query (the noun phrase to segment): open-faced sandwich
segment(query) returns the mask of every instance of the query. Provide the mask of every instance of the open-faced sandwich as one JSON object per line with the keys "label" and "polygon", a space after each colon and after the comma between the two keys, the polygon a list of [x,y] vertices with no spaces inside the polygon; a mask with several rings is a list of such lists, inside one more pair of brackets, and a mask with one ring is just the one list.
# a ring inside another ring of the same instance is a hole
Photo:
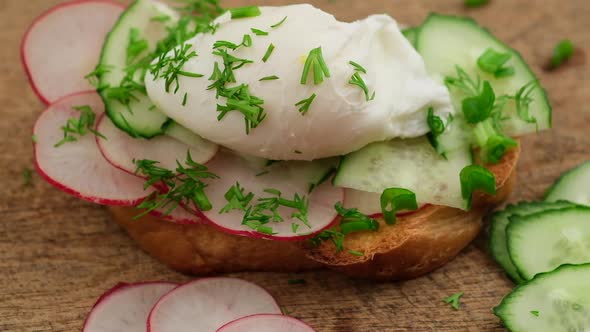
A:
{"label": "open-faced sandwich", "polygon": [[[404,29],[389,15],[373,15],[353,23],[341,22],[328,13],[306,4],[277,7],[246,7],[224,10],[214,0],[186,1],[181,9],[151,0],[138,0],[125,9],[109,1],[70,2],[40,17],[28,32],[23,45],[23,57],[35,89],[50,106],[41,114],[34,128],[35,153],[38,171],[53,185],[83,199],[110,206],[115,220],[151,255],[176,270],[196,274],[251,270],[292,271],[329,267],[353,276],[381,279],[412,278],[435,269],[451,259],[478,235],[484,214],[504,200],[512,189],[519,150],[517,137],[551,127],[551,109],[543,89],[521,56],[470,19],[433,14],[419,27]],[[70,94],[87,88],[84,76],[94,83],[95,90]]]}

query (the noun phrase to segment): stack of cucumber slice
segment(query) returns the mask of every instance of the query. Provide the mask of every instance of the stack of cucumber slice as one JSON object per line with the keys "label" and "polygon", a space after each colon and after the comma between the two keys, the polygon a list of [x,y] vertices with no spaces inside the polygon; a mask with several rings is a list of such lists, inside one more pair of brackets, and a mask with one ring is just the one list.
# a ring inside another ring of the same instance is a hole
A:
{"label": "stack of cucumber slice", "polygon": [[590,329],[590,192],[590,161],[565,173],[549,190],[544,202],[524,202],[509,206],[493,216],[490,231],[490,249],[493,256],[511,278],[520,285],[504,299],[500,305],[494,309],[494,313],[501,318],[511,331],[585,331]]}

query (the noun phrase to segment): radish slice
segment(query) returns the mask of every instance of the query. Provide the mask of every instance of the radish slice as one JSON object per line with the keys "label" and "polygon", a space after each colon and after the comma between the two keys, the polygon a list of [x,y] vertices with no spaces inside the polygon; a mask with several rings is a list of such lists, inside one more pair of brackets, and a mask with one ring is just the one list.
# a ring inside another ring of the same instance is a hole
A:
{"label": "radish slice", "polygon": [[217,332],[314,332],[315,330],[305,323],[292,317],[282,315],[270,314],[260,314],[256,315],[253,315],[241,318],[231,322],[218,329]]}
{"label": "radish slice", "polygon": [[126,284],[119,284],[101,296],[90,312],[86,320],[83,328],[83,332],[112,332],[117,331],[136,332],[144,332],[146,329],[146,322],[150,311],[156,302],[165,294],[179,285],[165,282],[146,282],[148,283]]}
{"label": "radish slice", "polygon": [[89,201],[106,205],[135,206],[151,192],[144,191],[142,179],[117,169],[105,160],[97,146],[94,135],[89,133],[79,138],[74,142],[68,142],[57,148],[53,146],[63,138],[64,133],[61,127],[72,117],[79,118],[81,113],[71,108],[75,106],[86,105],[91,107],[98,116],[104,112],[104,108],[101,98],[94,92],[86,92],[65,97],[49,107],[46,111],[41,114],[34,127],[34,134],[36,138],[35,151],[36,165],[39,172],[48,182],[64,192]]}
{"label": "radish slice", "polygon": [[[209,211],[202,212],[203,216],[209,220],[213,225],[229,233],[253,237],[262,237],[277,240],[300,240],[313,235],[331,226],[337,219],[337,213],[333,206],[337,203],[343,201],[343,189],[331,185],[328,181],[314,189],[312,193],[308,194],[310,180],[307,171],[301,167],[289,167],[289,163],[278,163],[267,173],[262,175],[253,170],[248,162],[236,155],[226,152],[221,152],[208,164],[209,170],[221,178],[209,181],[206,192],[214,208]],[[221,209],[228,203],[224,195],[237,181],[244,190],[245,194],[252,192],[255,196],[253,203],[259,198],[272,196],[263,190],[271,188],[281,191],[284,198],[293,199],[295,193],[309,197],[308,220],[311,227],[306,226],[303,222],[290,216],[297,210],[280,206],[278,211],[285,221],[280,222],[271,222],[267,224],[275,234],[271,235],[260,233],[247,226],[241,224],[245,211],[234,210],[227,213],[220,213]],[[294,233],[293,224],[297,225]]]}
{"label": "radish slice", "polygon": [[371,216],[380,216],[382,213],[380,203],[380,198],[381,194],[377,193],[366,192],[347,188],[344,195],[345,195],[344,206],[347,208],[354,208],[358,209],[362,213]]}
{"label": "radish slice", "polygon": [[33,89],[42,101],[46,104],[50,104],[65,96],[76,92],[92,90],[95,88],[83,77],[93,70],[98,62],[105,37],[112,28],[125,8],[114,1],[98,0],[68,2],[50,9],[36,19],[26,33],[21,46],[21,57]]}
{"label": "radish slice", "polygon": [[184,162],[187,156],[187,151],[191,153],[191,157],[195,162],[203,164],[210,160],[216,154],[218,149],[216,144],[206,141],[195,135],[192,139],[192,144],[188,145],[176,139],[169,136],[160,136],[150,139],[134,138],[117,128],[107,116],[103,115],[99,121],[98,127],[98,131],[109,139],[107,140],[97,138],[98,145],[103,155],[112,165],[129,173],[134,174],[136,167],[133,160],[138,160],[145,159],[159,161],[158,166],[172,170],[177,169],[177,161]]}
{"label": "radish slice", "polygon": [[279,306],[267,291],[256,285],[240,279],[230,278],[204,278],[187,283],[176,288],[165,295],[156,303],[148,318],[148,332],[191,332],[195,331],[210,332],[215,331],[226,323],[245,316],[264,313],[277,314],[281,313]]}
{"label": "radish slice", "polygon": [[166,214],[168,208],[160,208],[150,212],[150,215],[173,223],[185,225],[204,224],[203,220],[195,214],[180,206],[176,208],[168,214]]}

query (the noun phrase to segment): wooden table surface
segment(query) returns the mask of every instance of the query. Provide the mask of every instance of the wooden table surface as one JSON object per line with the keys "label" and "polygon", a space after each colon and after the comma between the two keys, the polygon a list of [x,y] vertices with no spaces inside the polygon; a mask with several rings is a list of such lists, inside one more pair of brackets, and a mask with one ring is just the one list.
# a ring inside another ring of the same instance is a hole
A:
{"label": "wooden table surface", "polygon": [[[145,254],[111,221],[105,209],[66,195],[47,184],[34,174],[31,187],[23,187],[23,169],[33,168],[31,138],[32,124],[43,107],[29,87],[19,60],[19,43],[24,31],[34,17],[61,0],[0,0],[0,7],[0,259],[0,331],[79,331],[87,312],[100,294],[119,281],[165,280],[183,281],[189,278],[172,272]],[[554,108],[554,130],[523,139],[522,158],[518,170],[519,184],[511,200],[537,199],[562,171],[590,158],[590,69],[582,57],[574,64],[553,72],[543,72],[542,67],[555,43],[562,38],[571,38],[578,47],[587,49],[590,45],[590,2],[582,0],[493,0],[484,8],[465,10],[461,0],[316,0],[313,4],[336,14],[339,19],[352,20],[374,13],[385,12],[408,24],[419,24],[430,11],[473,16],[505,41],[523,53],[547,89]],[[502,331],[501,324],[490,311],[513,286],[485,252],[484,239],[479,239],[452,262],[428,276],[411,281],[394,283],[377,283],[353,280],[329,271],[295,274],[249,273],[235,275],[265,286],[293,315],[306,321],[320,331]],[[454,311],[440,300],[458,291],[464,292],[462,310]],[[289,285],[287,280],[300,277],[307,281],[307,285]],[[285,4],[297,1],[269,0],[257,4]],[[242,5],[253,1],[226,1],[227,5]]]}

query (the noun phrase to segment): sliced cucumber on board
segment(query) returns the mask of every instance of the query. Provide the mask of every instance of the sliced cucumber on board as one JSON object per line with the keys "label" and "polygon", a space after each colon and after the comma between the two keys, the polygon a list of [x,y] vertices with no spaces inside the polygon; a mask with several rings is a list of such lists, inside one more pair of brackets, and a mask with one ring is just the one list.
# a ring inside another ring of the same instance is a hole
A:
{"label": "sliced cucumber on board", "polygon": [[[417,43],[417,50],[422,56],[430,73],[440,76],[441,81],[447,76],[456,77],[456,66],[460,67],[474,79],[479,75],[482,79],[490,82],[495,92],[497,98],[503,95],[515,96],[521,88],[530,83],[530,97],[532,101],[529,105],[529,115],[536,119],[536,123],[527,122],[519,117],[514,101],[508,101],[503,108],[503,118],[502,125],[504,134],[511,136],[517,136],[549,128],[551,124],[551,108],[544,90],[539,83],[535,75],[518,52],[501,42],[488,31],[469,18],[432,14],[420,28]],[[477,63],[480,56],[489,48],[499,52],[506,52],[512,55],[511,59],[504,65],[514,67],[515,74],[507,77],[497,78],[493,75],[480,70]],[[466,96],[455,89],[451,89],[451,94],[457,110],[461,110],[461,101]]]}
{"label": "sliced cucumber on board", "polygon": [[547,201],[566,200],[580,204],[590,206],[590,161],[588,161],[563,174],[547,192],[545,199]]}
{"label": "sliced cucumber on board", "polygon": [[522,202],[516,205],[510,205],[505,210],[495,213],[491,219],[491,224],[489,232],[490,239],[489,245],[491,253],[494,258],[504,270],[511,279],[517,283],[521,283],[525,281],[520,275],[509,254],[507,245],[506,230],[512,216],[525,216],[541,212],[571,207],[576,204],[561,201],[559,202]]}
{"label": "sliced cucumber on board", "polygon": [[557,332],[586,331],[590,330],[590,264],[583,265],[564,265],[551,272],[540,274],[532,280],[516,288],[502,300],[501,304],[494,308],[494,314],[501,318],[507,328],[513,332]]}
{"label": "sliced cucumber on board", "polygon": [[[178,19],[178,15],[168,6],[153,0],[136,0],[122,15],[113,29],[109,34],[104,44],[100,61],[100,66],[109,70],[100,76],[100,86],[110,86],[100,92],[106,107],[106,113],[116,126],[134,137],[141,137],[150,138],[163,133],[163,126],[169,118],[159,111],[145,94],[135,90],[128,105],[115,99],[115,89],[120,87],[123,79],[127,75],[125,70],[128,65],[127,49],[131,37],[132,29],[136,29],[138,33],[137,39],[145,39],[149,45],[147,49],[137,57],[138,59],[148,54],[156,49],[157,42],[167,36],[167,27],[171,26]],[[143,75],[139,69],[133,79],[136,84],[143,86]],[[153,18],[167,16],[171,18],[163,22]]]}
{"label": "sliced cucumber on board", "polygon": [[507,229],[507,241],[509,254],[520,275],[525,279],[529,280],[539,273],[550,271],[563,264],[578,264],[590,262],[590,207],[575,206],[558,210],[546,211],[526,216],[511,216]]}
{"label": "sliced cucumber on board", "polygon": [[465,166],[472,164],[472,154],[468,147],[454,150],[446,155],[446,159],[437,153],[425,137],[409,139],[396,139],[384,142],[373,143],[344,157],[337,171],[334,184],[342,187],[381,194],[385,189],[392,187],[403,188],[413,191],[416,195],[418,203],[442,205],[466,209],[466,203],[461,194],[460,173]]}

